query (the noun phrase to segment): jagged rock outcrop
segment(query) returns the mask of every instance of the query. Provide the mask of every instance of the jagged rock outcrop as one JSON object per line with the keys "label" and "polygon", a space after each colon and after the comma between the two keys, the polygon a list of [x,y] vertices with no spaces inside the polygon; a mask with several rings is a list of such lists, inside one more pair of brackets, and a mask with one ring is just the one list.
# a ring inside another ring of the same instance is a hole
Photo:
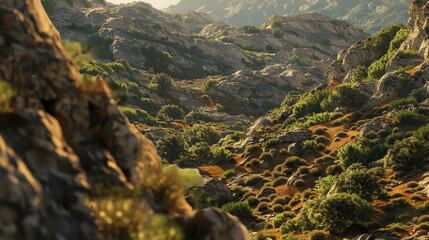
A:
{"label": "jagged rock outcrop", "polygon": [[403,45],[403,49],[407,49],[418,50],[423,56],[424,54],[426,61],[429,53],[428,50],[428,41],[425,36],[428,36],[427,26],[428,24],[427,19],[429,6],[427,0],[416,0],[411,3],[409,10],[410,16],[408,23],[408,27],[410,31],[410,35]]}
{"label": "jagged rock outcrop", "polygon": [[364,65],[368,62],[373,62],[381,57],[386,53],[383,51],[376,51],[365,46],[365,41],[361,41],[354,44],[349,48],[342,51],[338,53],[337,60],[330,64],[327,70],[327,81],[331,84],[335,84],[342,83],[347,77],[353,69],[360,65]]}
{"label": "jagged rock outcrop", "polygon": [[394,124],[391,120],[387,119],[380,118],[376,118],[376,119],[364,124],[361,129],[359,135],[361,138],[365,138],[366,137],[371,133],[377,133],[381,130],[386,131],[384,132],[390,133],[393,129]]}
{"label": "jagged rock outcrop", "polygon": [[293,129],[295,130],[288,131],[284,131],[280,133],[279,134],[277,137],[278,142],[281,143],[295,143],[304,141],[309,139],[312,137],[312,133],[307,129]]}
{"label": "jagged rock outcrop", "polygon": [[[114,186],[126,189],[135,185],[144,189],[151,209],[186,219],[183,226],[192,239],[203,239],[207,236],[213,236],[209,239],[248,239],[246,231],[237,219],[213,209],[194,214],[181,196],[173,196],[170,187],[164,177],[156,151],[152,144],[130,125],[113,101],[109,89],[100,77],[92,82],[85,82],[64,52],[58,33],[51,24],[38,0],[9,0],[0,2],[0,79],[6,82],[15,93],[11,99],[2,98],[2,105],[9,106],[1,109],[0,118],[0,173],[2,190],[0,192],[0,239],[98,239],[98,230],[90,210],[84,202],[84,193],[95,193],[95,186]],[[206,233],[199,235],[193,227],[195,219],[201,215],[206,216],[198,223],[206,226]],[[214,221],[216,227],[209,225]],[[218,213],[215,215],[205,213]]]}
{"label": "jagged rock outcrop", "polygon": [[212,97],[222,102],[234,102],[237,104],[231,105],[223,104],[228,108],[242,112],[247,112],[251,114],[262,114],[281,103],[290,90],[296,89],[308,91],[321,83],[323,79],[320,69],[313,67],[304,67],[296,65],[273,65],[265,68],[260,71],[255,71],[241,70],[227,77],[222,77],[217,85],[213,87],[209,93]]}
{"label": "jagged rock outcrop", "polygon": [[[175,77],[182,78],[196,78],[219,74],[224,75],[243,69],[258,69],[275,64],[289,64],[291,56],[298,55],[303,62],[308,64],[316,60],[318,64],[309,64],[324,72],[329,62],[338,51],[356,41],[368,37],[364,32],[344,22],[335,21],[323,15],[311,13],[293,17],[271,17],[265,23],[263,29],[251,28],[239,28],[220,23],[214,23],[206,14],[190,12],[185,15],[170,15],[157,10],[144,3],[138,3],[116,6],[106,5],[101,7],[79,8],[73,8],[64,3],[54,7],[50,16],[54,24],[65,39],[92,44],[98,44],[94,51],[97,58],[104,61],[111,61],[115,59],[127,60],[133,67],[156,72],[165,72]],[[276,34],[271,26],[275,22],[281,22],[280,32]],[[103,49],[103,54],[97,54],[97,47]],[[321,28],[324,34],[320,34]]]}

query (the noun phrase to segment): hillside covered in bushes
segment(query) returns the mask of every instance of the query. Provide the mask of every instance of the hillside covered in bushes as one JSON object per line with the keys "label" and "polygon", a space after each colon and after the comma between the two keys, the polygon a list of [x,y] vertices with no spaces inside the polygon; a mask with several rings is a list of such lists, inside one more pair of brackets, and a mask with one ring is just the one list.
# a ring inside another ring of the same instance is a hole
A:
{"label": "hillside covered in bushes", "polygon": [[[159,11],[144,2],[116,5],[104,1],[58,0],[18,0],[0,3],[0,120],[0,185],[0,239],[119,239],[302,240],[380,239],[391,240],[426,240],[429,235],[429,33],[426,27],[429,0],[413,0],[409,8],[409,25],[387,25],[370,36],[352,25],[317,13],[307,13],[295,16],[268,16],[260,27],[248,26],[238,27],[215,21],[207,14],[191,12],[173,15]],[[376,11],[392,10],[395,4]]]}

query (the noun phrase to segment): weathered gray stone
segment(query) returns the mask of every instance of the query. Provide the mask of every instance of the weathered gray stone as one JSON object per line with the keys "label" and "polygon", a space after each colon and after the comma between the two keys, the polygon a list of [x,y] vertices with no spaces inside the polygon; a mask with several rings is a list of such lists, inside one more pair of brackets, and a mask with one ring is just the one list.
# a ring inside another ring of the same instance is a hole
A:
{"label": "weathered gray stone", "polygon": [[309,139],[312,137],[312,133],[307,129],[294,129],[296,130],[289,131],[285,131],[280,133],[277,137],[278,142],[281,143],[296,143],[304,141]]}

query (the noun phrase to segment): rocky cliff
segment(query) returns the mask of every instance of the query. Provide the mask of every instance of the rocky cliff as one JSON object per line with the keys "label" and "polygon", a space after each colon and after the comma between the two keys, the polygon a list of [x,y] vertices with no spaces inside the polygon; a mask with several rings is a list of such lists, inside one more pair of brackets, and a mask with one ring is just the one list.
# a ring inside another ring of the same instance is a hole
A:
{"label": "rocky cliff", "polygon": [[[262,29],[251,27],[241,28],[233,27],[220,23],[213,23],[208,14],[190,12],[185,15],[171,15],[158,11],[147,4],[141,3],[124,5],[82,8],[71,7],[66,4],[57,4],[50,12],[50,18],[64,39],[85,43],[85,41],[97,56],[104,60],[125,59],[134,67],[156,72],[165,72],[175,77],[182,78],[197,78],[212,75],[229,73],[245,69],[256,69],[273,64],[286,64],[293,53],[292,49],[303,49],[297,52],[301,57],[324,60],[355,41],[365,37],[364,33],[343,22],[332,22],[329,18],[316,14],[310,14],[300,17],[283,19],[279,17],[268,19]],[[328,34],[322,37],[316,35],[314,30],[323,28]],[[274,23],[278,24],[273,28],[269,25]],[[316,51],[312,55],[310,48]],[[276,53],[283,50],[283,53]]]}
{"label": "rocky cliff", "polygon": [[[153,213],[182,219],[179,225],[188,239],[248,239],[245,228],[234,218],[218,210],[207,210],[193,214],[172,180],[167,178],[152,144],[130,125],[113,101],[109,89],[101,78],[83,79],[69,58],[65,54],[59,35],[50,22],[38,0],[15,0],[0,2],[0,66],[1,92],[0,165],[1,189],[0,194],[0,239],[97,239],[101,236],[96,214],[98,206],[85,200],[88,196],[93,200],[110,198],[114,188],[121,190],[137,188],[144,193],[136,198],[145,208],[132,209],[134,213],[148,220]],[[119,239],[129,239],[126,233]],[[111,229],[116,224],[110,222]]]}
{"label": "rocky cliff", "polygon": [[407,27],[395,26],[384,28],[381,32],[342,51],[338,55],[337,60],[332,63],[328,68],[327,77],[329,83],[335,85],[343,83],[354,83],[356,87],[372,95],[372,97],[367,106],[374,106],[387,101],[393,98],[400,97],[406,89],[427,88],[428,43],[427,40],[428,32],[426,31],[427,1],[412,1],[410,8],[410,19]]}
{"label": "rocky cliff", "polygon": [[216,1],[206,0],[202,1],[192,0],[182,0],[179,3],[168,8],[166,12],[177,13],[184,13],[190,11],[195,11],[210,14],[214,19],[226,22],[230,24],[239,26],[248,25],[259,26],[268,17],[272,15],[282,15],[291,16],[302,13],[314,12],[323,14],[333,18],[347,21],[356,25],[369,32],[374,33],[384,26],[399,23],[405,24],[407,21],[407,12],[409,1],[400,0],[388,1],[389,2],[380,0],[374,1],[367,0],[363,1],[319,0],[298,0],[294,1],[280,0],[245,0],[223,1]]}
{"label": "rocky cliff", "polygon": [[[264,114],[266,110],[278,105],[287,93],[292,90],[309,90],[324,82],[323,75],[331,60],[335,57],[337,52],[357,41],[366,38],[367,34],[343,21],[335,21],[321,14],[311,13],[293,17],[283,17],[275,16],[268,18],[260,28],[252,27],[234,27],[220,22],[214,23],[207,14],[190,12],[185,15],[171,15],[158,11],[147,4],[139,3],[115,6],[107,5],[96,7],[72,7],[66,3],[54,5],[50,13],[50,17],[64,39],[83,43],[85,51],[92,52],[95,59],[103,63],[124,62],[136,70],[129,76],[110,73],[106,75],[128,82],[134,79],[141,86],[148,83],[148,77],[139,70],[151,73],[165,72],[176,78],[185,79],[199,79],[208,77],[220,83],[209,94],[215,102],[228,106],[232,101],[243,107],[239,109],[228,109],[231,113]],[[185,99],[183,107],[190,111],[199,106],[186,91],[193,91],[188,89],[176,95],[183,95]],[[84,73],[96,73],[104,75],[105,70],[100,71],[91,65],[84,68]],[[142,92],[149,95],[143,87],[136,92],[137,98],[143,97]],[[271,91],[269,101],[266,94],[260,94],[258,88]],[[238,82],[246,82],[247,84],[235,84]]]}

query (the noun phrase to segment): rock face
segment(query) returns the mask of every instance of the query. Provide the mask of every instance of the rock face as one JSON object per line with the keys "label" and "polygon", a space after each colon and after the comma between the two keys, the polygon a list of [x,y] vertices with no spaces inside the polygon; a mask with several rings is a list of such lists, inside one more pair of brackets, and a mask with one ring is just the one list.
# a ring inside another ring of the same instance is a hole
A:
{"label": "rock face", "polygon": [[[91,44],[96,44],[94,51],[97,59],[104,61],[112,61],[117,59],[126,60],[134,67],[155,72],[165,72],[177,78],[196,78],[219,74],[224,75],[240,70],[247,69],[257,70],[273,64],[288,64],[291,56],[298,55],[304,60],[316,61],[320,64],[310,64],[323,71],[329,61],[339,50],[348,46],[352,43],[367,36],[364,32],[340,21],[334,22],[329,18],[319,14],[307,14],[297,17],[284,18],[280,17],[269,18],[264,25],[264,29],[232,27],[222,23],[213,23],[207,14],[191,12],[184,15],[171,15],[158,11],[147,4],[137,3],[116,6],[106,5],[97,7],[81,8],[71,7],[66,3],[58,4],[66,0],[62,0],[50,11],[50,17],[64,39]],[[281,31],[276,34],[270,26],[275,21],[282,21]],[[319,29],[324,31],[324,35],[316,34]],[[103,53],[96,53],[101,49]]]}
{"label": "rock face", "polygon": [[408,18],[407,13],[408,5],[410,1],[405,1],[395,0],[387,2],[379,0],[373,1],[368,0],[360,1],[342,1],[338,0],[334,1],[326,0],[298,0],[294,1],[280,0],[237,0],[233,1],[209,0],[181,0],[179,3],[168,8],[167,11],[173,13],[184,13],[190,11],[196,11],[210,14],[214,19],[222,21],[235,25],[251,25],[258,26],[263,22],[265,18],[274,15],[294,15],[302,13],[313,12],[321,13],[334,18],[345,20],[361,27],[368,32],[376,32],[382,27],[393,24],[401,23],[405,24]]}
{"label": "rock face", "polygon": [[[249,110],[248,113],[257,115],[262,114],[273,107],[278,106],[285,97],[291,90],[310,91],[324,82],[324,74],[328,68],[328,64],[337,52],[341,50],[340,46],[349,46],[356,39],[363,39],[367,35],[343,22],[334,22],[326,16],[312,13],[291,17],[283,17],[275,16],[268,18],[262,26],[263,30],[256,34],[245,34],[235,31],[227,25],[207,26],[199,34],[208,37],[227,31],[230,32],[225,38],[240,46],[250,46],[262,57],[271,59],[272,63],[260,70],[252,70],[248,68],[236,72],[228,76],[217,79],[220,83],[211,90],[210,95],[219,100],[227,106],[238,107],[242,109],[231,109],[237,111]],[[267,49],[279,49],[275,52],[264,56],[261,52],[267,51]],[[272,36],[271,32],[266,31],[279,31],[277,37]],[[232,102],[237,104],[226,104]]]}
{"label": "rock face", "polygon": [[312,133],[307,129],[294,129],[296,130],[282,132],[277,136],[278,142],[283,143],[295,143],[304,141],[309,139],[312,137]]}
{"label": "rock face", "polygon": [[338,54],[337,60],[332,63],[328,68],[327,73],[327,79],[330,84],[342,83],[348,74],[355,68],[360,65],[363,65],[367,62],[372,62],[378,59],[386,53],[382,51],[375,51],[374,49],[370,49],[365,46],[365,42],[361,41],[354,44],[349,48],[341,51]]}
{"label": "rock face", "polygon": [[359,135],[362,138],[366,137],[371,133],[377,133],[381,130],[385,131],[389,134],[392,130],[394,125],[392,121],[387,119],[385,119],[377,118],[363,125]]}
{"label": "rock face", "polygon": [[[206,14],[191,12],[184,15],[170,15],[159,11],[142,2],[124,5],[99,5],[95,7],[72,7],[60,0],[51,10],[50,17],[64,39],[85,43],[93,52],[96,60],[106,63],[117,61],[129,63],[132,67],[152,73],[163,72],[180,79],[198,79],[210,76],[221,82],[208,94],[225,106],[233,106],[233,109],[225,109],[231,113],[244,113],[254,115],[264,114],[268,110],[279,105],[287,93],[293,90],[308,91],[322,83],[325,71],[337,52],[357,41],[366,38],[367,34],[343,21],[335,21],[321,14],[309,13],[292,17],[273,16],[268,18],[260,28],[250,27],[235,27],[222,23],[214,23]],[[189,110],[193,110],[201,104],[188,96],[184,96],[185,101],[180,100],[180,105]],[[140,84],[149,81],[143,76],[133,76]],[[125,82],[132,81],[129,76],[113,76]],[[177,94],[186,95],[183,91]]]}
{"label": "rock face", "polygon": [[[130,125],[120,112],[111,97],[110,91],[102,79],[89,83],[84,81],[63,50],[58,33],[51,24],[38,0],[16,0],[0,2],[0,78],[8,84],[15,94],[10,100],[3,98],[0,116],[0,175],[1,179],[0,202],[0,239],[98,239],[98,230],[90,210],[84,203],[83,195],[87,192],[94,192],[96,185],[116,186],[120,188],[128,188],[134,185],[138,185],[147,191],[152,208],[174,215],[180,215],[191,220],[199,214],[193,215],[181,196],[175,198],[165,194],[168,188],[162,180],[163,174],[156,151],[152,144]],[[217,237],[210,239],[248,239],[245,229],[236,219],[225,213],[219,213],[224,222],[218,221],[217,228],[209,228],[206,233]],[[216,221],[218,217],[209,215],[203,219]],[[235,232],[237,237],[221,238],[224,236],[231,236],[230,230]],[[229,223],[228,228],[222,228],[225,223]],[[188,234],[195,234],[194,230]]]}

